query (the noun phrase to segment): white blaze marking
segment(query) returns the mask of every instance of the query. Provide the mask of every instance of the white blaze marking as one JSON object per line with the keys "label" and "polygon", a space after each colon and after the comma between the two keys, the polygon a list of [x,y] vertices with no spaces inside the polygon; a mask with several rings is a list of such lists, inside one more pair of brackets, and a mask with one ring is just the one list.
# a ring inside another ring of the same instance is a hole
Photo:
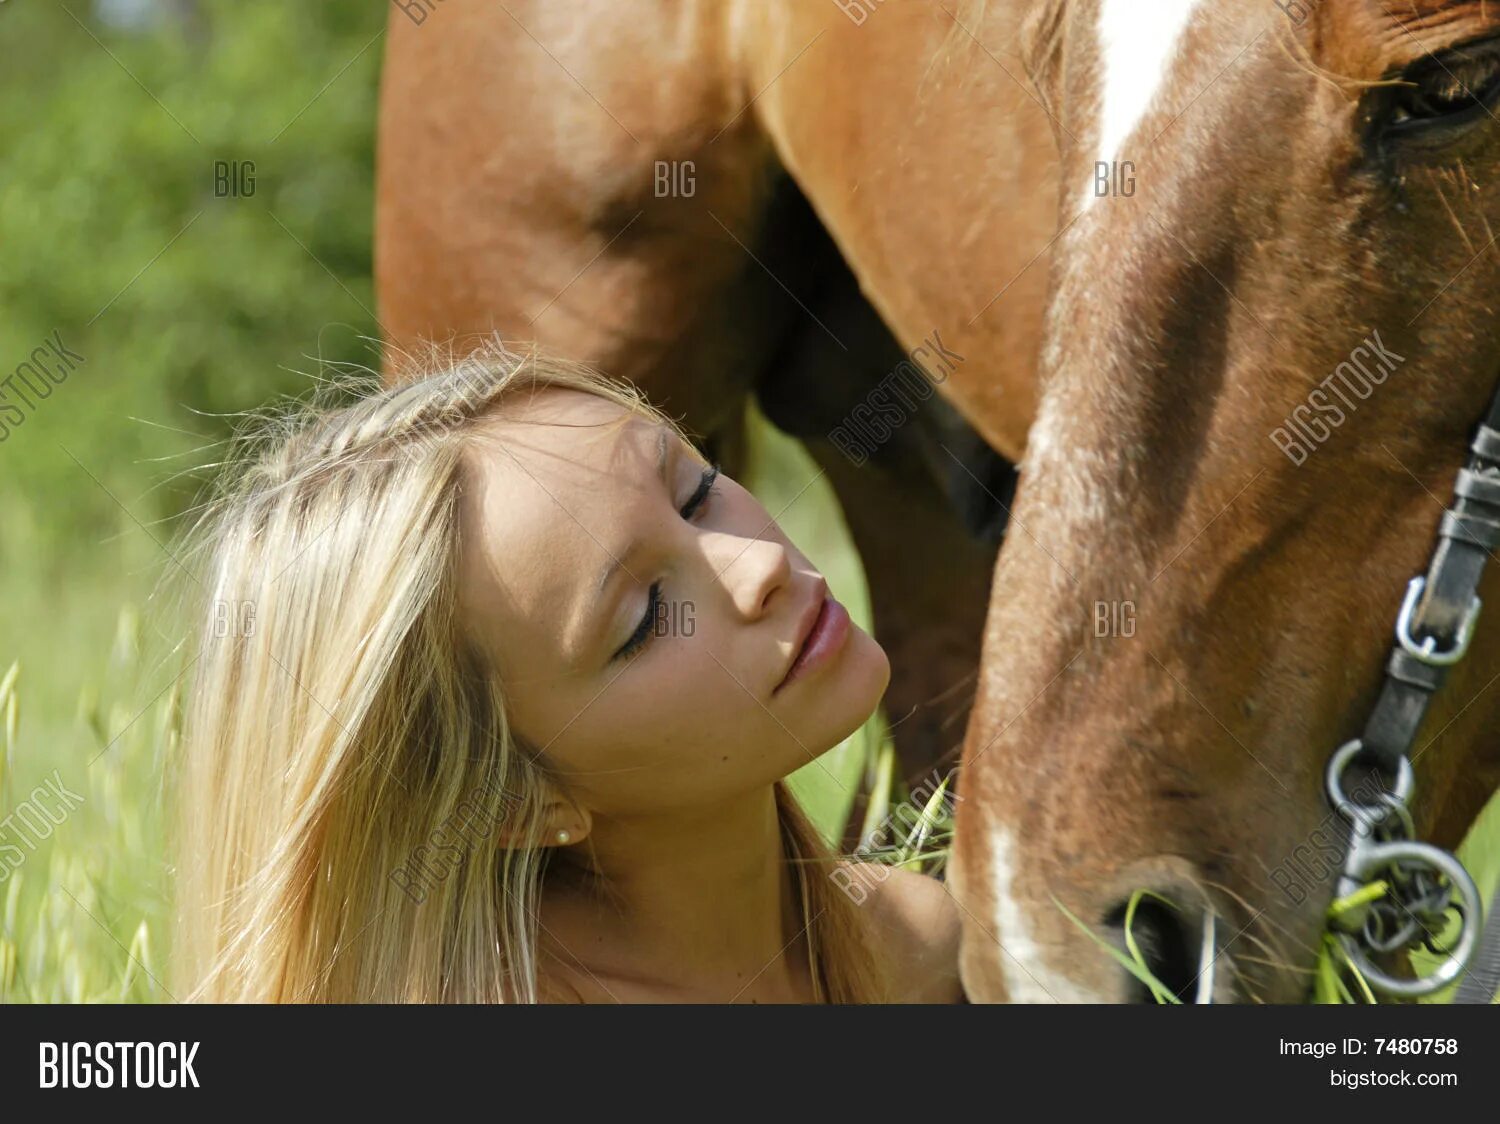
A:
{"label": "white blaze marking", "polygon": [[[1102,0],[1098,26],[1103,69],[1101,95],[1102,113],[1097,161],[1111,164],[1152,105],[1165,80],[1182,35],[1200,0],[1154,0],[1149,6],[1138,0]],[[1090,186],[1085,195],[1085,209],[1096,197],[1090,168]]]}
{"label": "white blaze marking", "polygon": [[[1002,946],[999,956],[1006,982],[1009,1001],[1013,1003],[1103,1003],[1103,998],[1076,985],[1064,975],[1050,969],[1043,960],[1042,947],[1035,939],[1012,889],[1015,868],[1013,837],[1004,827],[993,828],[991,857],[994,869],[997,935]],[[1059,912],[1059,916],[1067,924],[1066,917]]]}

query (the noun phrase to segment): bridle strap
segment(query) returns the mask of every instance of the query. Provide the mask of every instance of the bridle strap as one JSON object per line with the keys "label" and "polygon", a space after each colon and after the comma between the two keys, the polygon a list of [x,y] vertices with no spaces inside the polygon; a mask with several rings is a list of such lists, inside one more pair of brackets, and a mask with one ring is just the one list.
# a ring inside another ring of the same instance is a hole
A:
{"label": "bridle strap", "polygon": [[1392,774],[1410,753],[1433,695],[1444,684],[1449,666],[1463,656],[1478,612],[1478,591],[1486,564],[1500,546],[1500,391],[1498,387],[1491,408],[1472,439],[1470,463],[1457,474],[1454,505],[1446,511],[1439,529],[1439,541],[1426,574],[1410,587],[1399,641],[1387,664],[1384,684],[1361,737],[1367,759]]}
{"label": "bridle strap", "polygon": [[[1451,853],[1415,839],[1408,803],[1413,790],[1412,750],[1432,697],[1468,650],[1481,606],[1478,592],[1487,562],[1500,544],[1500,391],[1500,385],[1470,444],[1471,457],[1456,479],[1454,502],[1441,519],[1437,545],[1426,573],[1411,579],[1396,625],[1396,638],[1381,689],[1362,736],[1344,744],[1331,756],[1324,781],[1331,804],[1350,822],[1350,839],[1334,898],[1343,908],[1328,914],[1349,963],[1377,991],[1406,998],[1430,994],[1460,979],[1472,963],[1481,935],[1483,901],[1471,875]],[[1444,940],[1445,959],[1433,973],[1415,979],[1392,975],[1372,959],[1424,945],[1438,952],[1434,940]],[[1381,768],[1390,784],[1376,800],[1354,799],[1345,776],[1356,762]],[[1457,935],[1450,944],[1441,936],[1455,910],[1462,921]],[[1379,883],[1380,893],[1359,900],[1359,895]]]}

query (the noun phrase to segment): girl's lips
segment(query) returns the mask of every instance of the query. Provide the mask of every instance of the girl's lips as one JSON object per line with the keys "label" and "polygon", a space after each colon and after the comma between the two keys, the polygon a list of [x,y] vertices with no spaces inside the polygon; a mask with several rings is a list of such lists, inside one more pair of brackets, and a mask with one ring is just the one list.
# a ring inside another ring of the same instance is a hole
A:
{"label": "girl's lips", "polygon": [[778,692],[795,681],[819,669],[833,658],[843,647],[849,636],[851,621],[846,609],[830,595],[825,595],[820,611],[787,674],[773,693]]}

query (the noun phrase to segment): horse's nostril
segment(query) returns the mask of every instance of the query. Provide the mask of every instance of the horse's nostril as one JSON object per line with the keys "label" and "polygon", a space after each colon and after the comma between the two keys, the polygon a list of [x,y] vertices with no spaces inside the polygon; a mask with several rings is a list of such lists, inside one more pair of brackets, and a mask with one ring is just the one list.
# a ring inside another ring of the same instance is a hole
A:
{"label": "horse's nostril", "polygon": [[[1206,917],[1190,915],[1172,907],[1158,897],[1141,895],[1132,913],[1129,902],[1121,903],[1105,917],[1106,924],[1120,931],[1125,938],[1128,956],[1132,943],[1146,968],[1166,990],[1183,1002],[1192,1003],[1197,997],[1205,939],[1211,941]],[[1135,979],[1137,1002],[1154,1002],[1152,988]],[[1129,932],[1125,932],[1127,915],[1130,921]]]}

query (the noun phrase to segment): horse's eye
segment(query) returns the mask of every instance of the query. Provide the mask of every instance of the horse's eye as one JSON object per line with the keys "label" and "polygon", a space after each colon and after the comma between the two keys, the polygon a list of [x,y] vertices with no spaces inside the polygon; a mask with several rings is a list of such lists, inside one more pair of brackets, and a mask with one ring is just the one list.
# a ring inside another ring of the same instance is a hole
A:
{"label": "horse's eye", "polygon": [[1398,77],[1401,84],[1386,87],[1380,114],[1382,130],[1391,141],[1440,144],[1455,137],[1470,126],[1495,119],[1496,106],[1500,104],[1500,62],[1491,43],[1483,54],[1468,48],[1425,58]]}

